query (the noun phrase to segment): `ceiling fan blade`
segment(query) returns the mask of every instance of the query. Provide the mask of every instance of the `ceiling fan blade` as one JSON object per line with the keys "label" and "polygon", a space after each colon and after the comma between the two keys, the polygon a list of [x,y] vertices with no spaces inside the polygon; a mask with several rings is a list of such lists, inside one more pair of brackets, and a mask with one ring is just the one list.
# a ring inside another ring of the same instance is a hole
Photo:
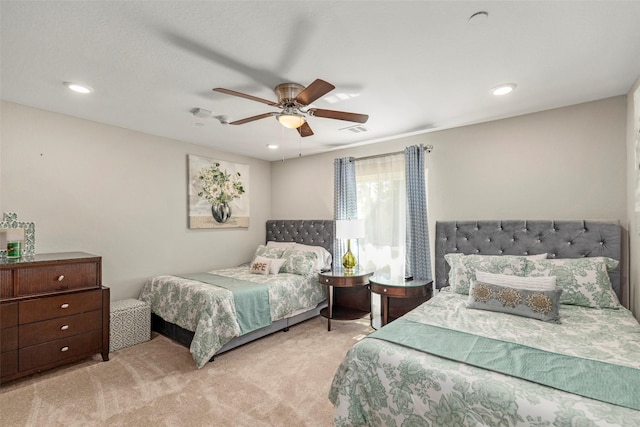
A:
{"label": "ceiling fan blade", "polygon": [[270,117],[278,113],[266,113],[242,119],[231,122],[228,124],[235,125],[239,125],[247,123],[265,118]]}
{"label": "ceiling fan blade", "polygon": [[307,112],[310,113],[313,117],[318,117],[334,119],[348,121],[360,123],[366,123],[369,116],[364,114],[360,114],[340,111],[321,109],[311,109]]}
{"label": "ceiling fan blade", "polygon": [[321,79],[317,79],[313,82],[302,91],[298,95],[295,99],[295,101],[303,106],[309,105],[316,100],[336,88],[335,86]]}
{"label": "ceiling fan blade", "polygon": [[297,128],[298,132],[302,138],[303,137],[311,136],[314,134],[308,123],[305,120],[305,123],[301,126]]}
{"label": "ceiling fan blade", "polygon": [[277,103],[272,101],[257,97],[239,92],[228,89],[222,88],[215,88],[211,90],[218,92],[240,97],[259,102],[272,106],[277,106]]}

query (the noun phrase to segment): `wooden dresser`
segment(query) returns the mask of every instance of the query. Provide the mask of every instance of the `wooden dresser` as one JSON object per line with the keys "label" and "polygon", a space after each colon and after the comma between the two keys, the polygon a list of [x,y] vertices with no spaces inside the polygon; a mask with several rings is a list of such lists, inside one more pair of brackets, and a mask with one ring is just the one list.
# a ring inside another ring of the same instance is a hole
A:
{"label": "wooden dresser", "polygon": [[102,286],[101,257],[81,252],[61,253],[41,254],[16,260],[0,260],[0,384],[44,370],[83,359],[101,352],[103,361],[109,361],[109,333],[110,297],[109,288]]}

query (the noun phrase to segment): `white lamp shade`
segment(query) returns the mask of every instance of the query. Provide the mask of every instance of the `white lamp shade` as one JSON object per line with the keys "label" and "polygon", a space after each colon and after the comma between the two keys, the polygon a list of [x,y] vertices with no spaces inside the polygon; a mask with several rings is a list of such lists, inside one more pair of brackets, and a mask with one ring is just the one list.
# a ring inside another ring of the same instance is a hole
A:
{"label": "white lamp shade", "polygon": [[352,239],[363,238],[365,234],[364,221],[355,219],[357,220],[336,220],[336,238],[341,239]]}
{"label": "white lamp shade", "polygon": [[276,116],[276,117],[279,122],[285,127],[292,129],[298,128],[304,124],[305,120],[303,116],[296,114],[280,114]]}

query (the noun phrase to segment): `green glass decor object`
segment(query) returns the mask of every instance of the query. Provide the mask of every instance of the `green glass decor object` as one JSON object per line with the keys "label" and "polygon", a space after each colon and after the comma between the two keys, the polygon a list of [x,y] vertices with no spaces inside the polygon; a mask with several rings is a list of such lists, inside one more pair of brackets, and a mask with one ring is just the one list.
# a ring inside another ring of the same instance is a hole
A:
{"label": "green glass decor object", "polygon": [[355,257],[351,251],[350,244],[350,240],[351,239],[347,240],[347,251],[344,255],[342,259],[342,263],[345,270],[348,271],[353,270],[357,264],[357,261]]}

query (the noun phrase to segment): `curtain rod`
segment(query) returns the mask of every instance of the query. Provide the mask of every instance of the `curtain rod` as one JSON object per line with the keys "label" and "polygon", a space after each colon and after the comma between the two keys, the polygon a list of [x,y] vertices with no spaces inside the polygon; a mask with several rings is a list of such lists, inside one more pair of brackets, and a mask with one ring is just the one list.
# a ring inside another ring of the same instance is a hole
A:
{"label": "curtain rod", "polygon": [[[400,151],[388,153],[374,155],[361,157],[357,158],[352,158],[352,161],[365,160],[383,157],[395,155],[400,154],[404,154],[404,150]],[[433,150],[433,146],[431,145],[428,145],[424,146],[424,151],[428,153],[429,153]]]}

